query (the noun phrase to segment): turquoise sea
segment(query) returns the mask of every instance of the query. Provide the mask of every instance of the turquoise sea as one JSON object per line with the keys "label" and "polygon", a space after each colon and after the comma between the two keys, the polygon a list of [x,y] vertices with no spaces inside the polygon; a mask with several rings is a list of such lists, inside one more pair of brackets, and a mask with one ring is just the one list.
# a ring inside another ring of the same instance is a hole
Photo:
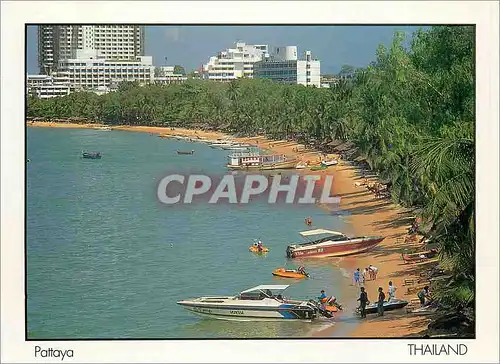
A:
{"label": "turquoise sea", "polygon": [[[305,264],[312,277],[308,280],[292,281],[274,278],[270,272],[281,266],[295,267],[296,263],[285,259],[285,249],[289,242],[300,241],[299,231],[305,230],[304,217],[311,216],[315,227],[340,230],[344,227],[338,216],[331,216],[315,206],[271,205],[260,201],[242,206],[198,204],[187,206],[164,206],[157,201],[156,189],[159,179],[169,173],[187,173],[198,170],[210,174],[224,174],[228,151],[211,149],[206,145],[158,138],[147,133],[77,129],[27,128],[27,156],[31,161],[27,166],[27,304],[28,338],[245,338],[304,337],[325,326],[325,322],[311,323],[277,322],[235,322],[201,318],[176,305],[177,300],[205,295],[237,294],[242,290],[261,284],[292,284],[285,294],[294,298],[315,298],[324,287],[342,301],[342,291],[332,292],[347,279],[328,261]],[[257,256],[247,251],[254,239],[260,239],[272,250],[265,256]],[[87,160],[79,158],[82,150],[103,152],[102,160]],[[177,149],[195,150],[195,155],[176,155]]]}

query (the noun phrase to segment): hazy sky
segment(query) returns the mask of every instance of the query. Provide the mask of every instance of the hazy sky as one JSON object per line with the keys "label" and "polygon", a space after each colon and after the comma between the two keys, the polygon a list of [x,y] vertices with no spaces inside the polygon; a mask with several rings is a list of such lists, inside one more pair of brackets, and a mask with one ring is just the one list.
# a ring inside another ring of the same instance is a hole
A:
{"label": "hazy sky", "polygon": [[[313,56],[321,60],[321,74],[338,72],[342,65],[346,64],[358,67],[363,67],[376,59],[376,49],[379,44],[389,44],[395,31],[400,30],[410,35],[420,27],[416,26],[221,26],[147,26],[145,35],[146,41],[145,51],[147,55],[153,56],[153,61],[156,66],[165,64],[165,56],[169,65],[179,64],[190,70],[197,68],[202,64],[208,62],[210,56],[214,55],[219,51],[232,47],[237,40],[251,44],[268,44],[272,46],[296,45],[300,55],[306,50],[312,50]],[[29,26],[28,30],[27,45],[27,66],[29,74],[38,73],[37,54],[37,31],[35,26]]]}

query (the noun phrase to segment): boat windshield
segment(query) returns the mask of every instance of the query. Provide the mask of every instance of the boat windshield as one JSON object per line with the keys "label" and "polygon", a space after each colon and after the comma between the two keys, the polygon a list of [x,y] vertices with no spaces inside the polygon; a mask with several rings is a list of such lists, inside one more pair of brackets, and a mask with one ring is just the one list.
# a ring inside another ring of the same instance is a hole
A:
{"label": "boat windshield", "polygon": [[314,240],[307,240],[299,245],[303,246],[308,245],[310,245],[322,243],[328,241],[340,241],[347,240],[351,239],[348,236],[342,235],[318,234],[320,235],[314,235]]}
{"label": "boat windshield", "polygon": [[261,300],[265,298],[276,298],[281,299],[281,293],[290,286],[288,285],[262,285],[247,290],[240,293],[239,299]]}

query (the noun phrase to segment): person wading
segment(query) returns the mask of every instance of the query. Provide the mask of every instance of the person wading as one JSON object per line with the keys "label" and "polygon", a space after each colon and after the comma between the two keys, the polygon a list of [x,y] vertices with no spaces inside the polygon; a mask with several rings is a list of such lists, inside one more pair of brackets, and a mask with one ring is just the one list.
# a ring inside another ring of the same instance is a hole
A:
{"label": "person wading", "polygon": [[359,309],[361,314],[361,318],[366,318],[366,306],[369,302],[367,294],[364,287],[361,287],[360,290],[360,297],[356,300],[360,302],[360,304]]}

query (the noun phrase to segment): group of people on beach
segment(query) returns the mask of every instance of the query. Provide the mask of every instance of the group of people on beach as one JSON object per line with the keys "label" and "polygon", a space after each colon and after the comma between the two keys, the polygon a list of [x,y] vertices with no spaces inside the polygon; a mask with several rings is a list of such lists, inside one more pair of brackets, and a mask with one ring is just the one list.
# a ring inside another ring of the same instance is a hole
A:
{"label": "group of people on beach", "polygon": [[366,268],[361,271],[359,267],[353,274],[354,285],[358,287],[359,287],[363,286],[366,281],[369,280],[376,280],[378,273],[378,268],[372,265],[368,265],[370,266]]}

